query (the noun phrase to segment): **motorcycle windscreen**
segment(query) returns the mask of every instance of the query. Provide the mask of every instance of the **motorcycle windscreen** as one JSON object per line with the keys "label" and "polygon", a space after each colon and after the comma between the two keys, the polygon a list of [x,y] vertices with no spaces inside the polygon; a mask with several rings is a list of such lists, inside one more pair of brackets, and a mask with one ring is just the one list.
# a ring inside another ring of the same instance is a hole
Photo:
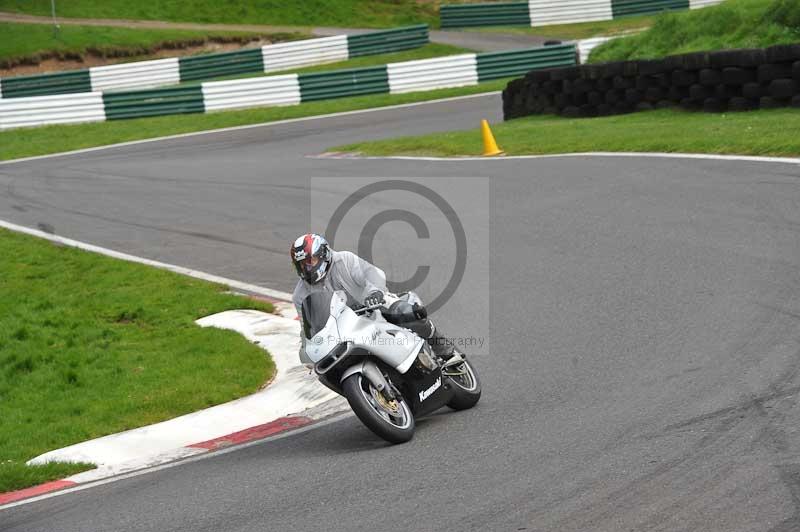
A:
{"label": "motorcycle windscreen", "polygon": [[301,306],[304,334],[306,339],[310,339],[319,332],[326,326],[330,313],[331,300],[334,295],[333,292],[324,291],[312,293],[306,297]]}

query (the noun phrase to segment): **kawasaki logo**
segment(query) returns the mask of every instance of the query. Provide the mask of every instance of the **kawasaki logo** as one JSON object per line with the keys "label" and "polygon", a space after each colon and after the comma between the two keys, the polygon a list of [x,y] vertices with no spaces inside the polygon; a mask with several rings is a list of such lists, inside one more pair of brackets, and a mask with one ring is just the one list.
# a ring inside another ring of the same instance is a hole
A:
{"label": "kawasaki logo", "polygon": [[441,385],[441,377],[439,377],[432,386],[427,389],[423,391],[419,392],[419,396],[420,402],[424,401],[438,389]]}

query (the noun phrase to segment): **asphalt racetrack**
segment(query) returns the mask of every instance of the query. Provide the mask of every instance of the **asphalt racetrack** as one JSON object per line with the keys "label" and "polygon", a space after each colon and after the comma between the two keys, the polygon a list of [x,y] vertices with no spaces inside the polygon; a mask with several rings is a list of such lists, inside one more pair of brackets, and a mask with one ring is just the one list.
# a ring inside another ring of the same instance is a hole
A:
{"label": "asphalt racetrack", "polygon": [[[467,162],[314,158],[330,146],[356,140],[475,127],[481,118],[499,120],[499,95],[489,96],[172,139],[0,166],[0,219],[118,250],[282,290],[291,290],[294,283],[287,256],[288,242],[308,228],[314,193],[341,199],[318,178],[486,178],[490,192],[464,220],[491,219],[479,241],[487,241],[491,290],[474,298],[462,287],[457,305],[448,305],[436,316],[445,331],[461,336],[485,324],[490,332],[491,353],[472,357],[483,379],[484,397],[475,409],[459,413],[443,412],[419,422],[415,440],[402,446],[386,446],[350,415],[283,437],[150,473],[0,511],[0,530],[10,531],[407,531],[800,531],[800,374],[800,168],[794,164],[635,157],[575,157]],[[398,262],[415,256],[421,243],[407,226],[393,222],[379,232]],[[476,195],[474,190],[455,186],[451,197]]]}

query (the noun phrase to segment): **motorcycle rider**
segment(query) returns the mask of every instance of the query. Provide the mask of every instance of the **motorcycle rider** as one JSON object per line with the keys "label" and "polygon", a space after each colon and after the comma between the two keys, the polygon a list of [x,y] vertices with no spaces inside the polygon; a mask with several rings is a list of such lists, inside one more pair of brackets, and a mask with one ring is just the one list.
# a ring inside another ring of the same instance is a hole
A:
{"label": "motorcycle rider", "polygon": [[[296,272],[300,278],[293,292],[293,302],[297,310],[298,316],[302,316],[302,303],[309,294],[316,292],[341,290],[346,293],[348,307],[356,307],[362,304],[369,307],[381,304],[387,291],[385,272],[349,251],[335,251],[331,249],[326,239],[318,234],[310,233],[299,237],[293,243],[290,253]],[[413,331],[428,342],[436,355],[446,360],[451,359],[456,352],[452,341],[443,336],[436,328],[421,307],[414,306],[414,321],[403,321],[402,326]],[[390,322],[397,323],[392,312],[383,312],[385,318]],[[310,363],[305,354],[305,351],[301,345],[300,356],[302,363]],[[304,345],[305,339],[301,332],[301,338]]]}

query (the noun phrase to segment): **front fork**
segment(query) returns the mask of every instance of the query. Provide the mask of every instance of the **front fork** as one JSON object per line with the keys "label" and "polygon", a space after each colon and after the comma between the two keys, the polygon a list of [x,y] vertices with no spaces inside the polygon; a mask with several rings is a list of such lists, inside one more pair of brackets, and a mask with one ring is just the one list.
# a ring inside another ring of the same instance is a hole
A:
{"label": "front fork", "polygon": [[340,382],[344,382],[348,378],[356,373],[360,373],[372,384],[374,388],[390,401],[397,398],[393,388],[386,379],[378,366],[372,360],[365,360],[348,368],[341,377]]}

